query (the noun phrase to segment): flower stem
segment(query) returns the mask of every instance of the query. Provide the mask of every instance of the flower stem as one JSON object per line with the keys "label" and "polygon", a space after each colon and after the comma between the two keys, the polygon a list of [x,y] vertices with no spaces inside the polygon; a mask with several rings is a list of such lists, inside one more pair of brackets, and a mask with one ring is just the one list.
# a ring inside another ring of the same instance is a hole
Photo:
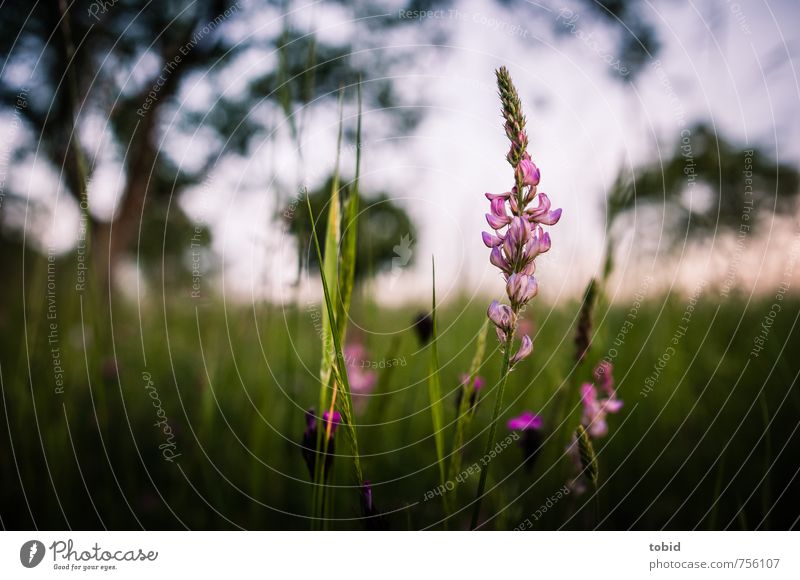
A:
{"label": "flower stem", "polygon": [[[510,331],[505,347],[503,361],[501,369],[500,382],[491,421],[489,434],[486,445],[484,449],[484,458],[491,452],[494,440],[496,436],[498,420],[502,406],[504,392],[508,377],[509,371],[510,352],[514,333]],[[470,529],[476,529],[478,522],[480,508],[484,493],[488,474],[489,463],[487,463],[481,472],[474,506],[471,520]]]}

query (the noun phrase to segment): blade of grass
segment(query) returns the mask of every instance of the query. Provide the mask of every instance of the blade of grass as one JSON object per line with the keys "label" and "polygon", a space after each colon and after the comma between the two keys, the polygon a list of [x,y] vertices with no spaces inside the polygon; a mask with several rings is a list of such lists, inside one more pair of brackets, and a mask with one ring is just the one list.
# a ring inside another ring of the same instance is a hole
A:
{"label": "blade of grass", "polygon": [[[436,317],[435,261],[432,256],[432,275],[433,279],[432,298],[432,332],[428,379],[429,396],[438,466],[442,486],[446,483],[446,475],[444,453],[444,447],[443,406],[441,394],[441,385],[439,371],[438,340]],[[449,502],[443,495],[443,503],[445,510],[445,515],[449,518]]]}
{"label": "blade of grass", "polygon": [[[358,89],[358,101],[356,167],[355,175],[352,186],[350,189],[345,209],[345,222],[341,245],[342,251],[339,275],[339,292],[340,298],[337,304],[337,318],[341,342],[345,342],[348,317],[354,284],[356,262],[359,204],[360,153],[361,131],[362,126],[361,117],[361,87],[359,82]],[[341,138],[341,123],[340,125],[340,140]]]}
{"label": "blade of grass", "polygon": [[484,322],[478,336],[475,353],[472,360],[467,383],[462,386],[462,395],[458,410],[458,414],[453,445],[453,451],[449,465],[448,481],[454,480],[459,473],[463,454],[463,446],[474,412],[474,407],[470,408],[470,402],[475,392],[475,381],[478,371],[482,364],[485,353],[486,339],[489,321],[488,317]]}
{"label": "blade of grass", "polygon": [[[346,370],[344,366],[344,358],[334,315],[334,308],[324,268],[320,267],[320,274],[326,311],[333,324],[333,329],[331,333],[335,355],[332,369],[333,373],[334,389],[338,390],[341,385],[342,396],[338,398],[353,457],[355,470],[359,485],[363,485],[363,476],[358,449],[357,435],[352,416],[352,405],[351,392]],[[307,206],[312,225],[312,236],[320,264],[322,260],[321,250],[315,226],[313,211],[311,207],[310,198],[306,195]]]}
{"label": "blade of grass", "polygon": [[[343,103],[344,91],[339,92],[339,122],[335,168],[331,187],[326,226],[325,249],[324,260],[318,251],[318,257],[321,273],[324,273],[326,280],[337,281],[338,275],[338,253],[341,236],[341,227],[339,189],[339,183],[341,144],[343,132]],[[334,388],[332,373],[334,353],[332,347],[335,322],[334,314],[323,311],[321,332],[322,352],[320,371],[319,414],[323,417],[323,410],[328,407],[328,392]],[[315,483],[313,505],[315,514],[324,510],[324,462],[316,462],[314,479]],[[325,430],[323,445],[323,430],[317,429],[317,454],[327,447],[330,436],[330,423]],[[338,304],[337,297],[338,283],[329,292],[334,305]],[[314,234],[314,241],[318,243],[316,235],[316,225],[312,220],[312,230]],[[335,401],[335,394],[330,398],[331,408]]]}
{"label": "blade of grass", "polygon": [[[335,170],[331,188],[325,239],[325,248],[324,261],[320,261],[327,281],[335,285],[329,288],[330,298],[333,305],[338,305],[338,262],[339,258],[338,254],[341,237],[341,214],[339,190],[340,170],[339,171],[342,135],[343,91],[339,97],[339,124]],[[332,329],[337,319],[323,311],[322,322],[322,332],[323,348],[321,374],[323,385],[328,386],[332,364]],[[342,325],[340,317],[338,324]],[[321,398],[321,404],[325,399]],[[322,404],[320,408],[325,408]]]}
{"label": "blade of grass", "polygon": [[[502,408],[503,396],[509,373],[510,353],[513,338],[513,334],[509,333],[503,352],[503,359],[501,370],[500,381],[494,407],[489,432],[489,436],[484,451],[484,456],[490,455],[496,435],[498,419]],[[480,508],[484,494],[488,473],[488,464],[481,470],[476,498],[474,502],[473,510],[470,528],[475,529],[478,523]]]}
{"label": "blade of grass", "polygon": [[770,431],[770,417],[769,410],[763,390],[759,392],[759,402],[761,410],[765,438],[764,447],[764,479],[761,488],[761,507],[764,514],[763,528],[769,530],[769,522],[768,518],[770,510],[772,504],[770,496],[771,488],[770,468],[772,464],[772,449]]}

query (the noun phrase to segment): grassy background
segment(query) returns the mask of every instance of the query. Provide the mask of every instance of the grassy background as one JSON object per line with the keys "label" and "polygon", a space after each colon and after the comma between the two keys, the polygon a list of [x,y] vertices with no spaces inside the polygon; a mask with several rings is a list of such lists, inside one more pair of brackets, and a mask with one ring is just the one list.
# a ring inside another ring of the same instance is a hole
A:
{"label": "grassy background", "polygon": [[[24,309],[21,295],[9,294],[1,316],[2,428],[0,432],[0,514],[4,528],[227,528],[309,529],[312,488],[298,445],[304,428],[304,410],[317,402],[320,343],[314,317],[321,306],[231,305],[215,299],[191,299],[187,292],[152,297],[141,306],[114,300],[111,318],[95,297],[76,294],[62,267],[56,285],[58,345],[67,377],[63,395],[55,392],[43,263],[33,268]],[[579,303],[549,307],[541,300],[528,311],[536,330],[534,354],[511,373],[502,421],[528,408],[544,416],[544,448],[532,470],[523,468],[521,450],[514,444],[493,459],[483,514],[489,528],[513,529],[529,518],[534,529],[791,528],[800,514],[798,471],[800,337],[795,329],[800,300],[787,296],[758,358],[749,354],[773,299],[723,298],[710,287],[698,303],[687,330],[651,393],[644,397],[641,389],[680,324],[689,297],[649,295],[613,358],[623,410],[609,419],[610,435],[595,441],[600,467],[599,518],[589,494],[564,496],[536,519],[531,517],[575,472],[563,451],[569,434],[579,420],[577,388],[592,369],[573,365],[573,338]],[[406,364],[378,370],[379,390],[357,418],[365,477],[373,482],[375,502],[392,529],[441,527],[442,499],[425,500],[425,493],[439,485],[426,384],[428,354],[409,325],[420,308],[384,309],[356,294],[348,339],[363,341],[373,360],[399,359]],[[468,370],[485,312],[485,300],[458,299],[439,309],[441,371],[448,453],[452,443],[459,375]],[[329,529],[361,529],[359,496],[345,438],[339,437],[332,481],[335,486]],[[481,457],[501,356],[490,336],[487,360],[479,373],[488,379],[465,448],[464,469]],[[631,301],[598,307],[591,365],[607,353],[632,306]],[[149,372],[174,435],[178,459],[165,462],[158,447],[165,442],[142,372]],[[466,528],[478,478],[475,474],[448,493],[456,512],[449,528]]]}

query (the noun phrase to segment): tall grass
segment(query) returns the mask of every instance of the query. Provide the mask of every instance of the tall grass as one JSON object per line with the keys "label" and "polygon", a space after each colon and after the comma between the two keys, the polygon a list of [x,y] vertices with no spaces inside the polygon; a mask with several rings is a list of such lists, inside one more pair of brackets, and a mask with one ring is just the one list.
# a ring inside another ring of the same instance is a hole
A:
{"label": "tall grass", "polygon": [[[440,367],[438,348],[436,289],[435,260],[432,256],[431,266],[432,270],[432,304],[431,308],[432,332],[430,347],[430,355],[428,373],[428,385],[429,401],[432,421],[437,463],[440,479],[440,483],[443,487],[447,483],[445,462],[444,421],[444,414],[439,371]],[[445,496],[443,500],[445,511],[445,517],[449,516],[449,499]]]}
{"label": "tall grass", "polygon": [[[312,236],[319,264],[325,304],[322,327],[322,355],[320,372],[319,417],[322,418],[324,408],[332,418],[335,409],[341,410],[353,457],[354,465],[359,486],[363,486],[364,480],[358,449],[358,443],[352,408],[352,399],[344,354],[342,346],[345,340],[355,273],[358,209],[358,185],[360,170],[360,146],[356,162],[356,174],[353,187],[345,205],[345,228],[342,234],[340,198],[339,194],[341,145],[343,136],[343,108],[344,90],[339,97],[339,127],[335,170],[330,193],[325,241],[325,253],[323,257],[316,229],[316,221],[307,192],[305,196],[312,227]],[[326,485],[325,462],[319,459],[315,464],[314,484],[315,482],[314,505],[320,521],[325,521],[326,499]],[[327,450],[332,434],[333,420],[326,422],[326,428],[317,430],[317,457],[321,457],[323,450]],[[357,138],[361,139],[361,89],[358,85],[358,117]]]}

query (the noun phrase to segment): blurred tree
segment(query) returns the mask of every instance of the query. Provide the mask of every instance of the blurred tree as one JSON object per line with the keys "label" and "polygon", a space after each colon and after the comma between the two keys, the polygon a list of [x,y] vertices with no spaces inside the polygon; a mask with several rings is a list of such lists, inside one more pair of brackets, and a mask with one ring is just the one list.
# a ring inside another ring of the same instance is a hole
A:
{"label": "blurred tree", "polygon": [[[608,59],[608,72],[613,78],[623,82],[633,81],[649,61],[656,58],[661,46],[655,28],[644,15],[647,4],[633,0],[568,0],[550,5],[554,21],[555,32],[563,37],[571,34],[578,41],[590,46],[598,46],[599,37],[595,35],[599,26],[617,44],[613,54],[602,55]],[[531,20],[531,6],[527,3],[510,0],[495,0],[500,4],[514,11],[521,23]]]}
{"label": "blurred tree", "polygon": [[581,0],[588,10],[597,15],[600,20],[606,23],[616,35],[618,56],[621,62],[630,73],[626,75],[612,75],[616,78],[633,80],[649,61],[654,60],[660,49],[660,45],[655,29],[642,14],[647,4],[633,0]]}
{"label": "blurred tree", "polygon": [[[390,199],[386,192],[367,196],[359,192],[359,204],[360,212],[358,220],[357,249],[355,276],[357,282],[363,280],[389,268],[396,264],[405,267],[413,262],[413,244],[416,239],[416,231],[408,214]],[[301,260],[313,265],[317,264],[317,256],[310,246],[312,231],[310,218],[304,200],[293,212],[289,227],[290,233],[296,238]],[[330,195],[333,180],[331,177],[322,187],[309,194],[312,210],[317,221],[317,232],[324,232],[327,219]],[[340,196],[345,198],[350,194],[346,185],[340,189]]]}
{"label": "blurred tree", "polygon": [[776,160],[761,147],[749,147],[734,142],[705,124],[698,124],[684,131],[669,157],[638,167],[632,173],[624,168],[618,176],[607,201],[607,224],[611,227],[619,217],[644,205],[662,206],[668,214],[678,242],[685,234],[700,237],[725,231],[738,231],[746,212],[750,217],[745,220],[751,231],[758,227],[758,213],[791,213],[795,211],[800,184],[800,172],[794,167]]}
{"label": "blurred tree", "polygon": [[[273,106],[284,113],[296,138],[302,116],[296,112],[313,101],[334,98],[337,87],[355,82],[380,66],[381,55],[368,51],[353,61],[350,43],[321,42],[315,35],[291,22],[289,2],[276,0],[245,4],[244,0],[167,1],[143,3],[136,0],[48,0],[32,3],[22,0],[10,0],[2,4],[4,29],[15,32],[0,37],[0,56],[5,62],[0,78],[0,108],[20,114],[31,137],[19,144],[15,156],[18,161],[34,153],[59,176],[62,188],[79,204],[104,155],[115,149],[122,186],[116,198],[113,217],[86,211],[95,273],[101,284],[109,281],[120,258],[130,251],[135,239],[163,239],[172,197],[199,183],[228,156],[246,155],[255,139],[266,135],[266,116],[253,113],[260,106]],[[192,164],[177,166],[162,140],[167,130],[180,131],[191,139],[201,128],[204,146],[192,156]],[[277,55],[277,65],[248,79],[246,89],[234,93],[226,90],[233,66],[256,54],[265,60]],[[280,32],[265,40],[263,30],[231,33],[231,25],[256,18],[281,18]],[[393,102],[392,80],[376,80],[365,93],[366,104],[381,107]],[[382,26],[405,24],[402,19],[353,19],[351,24],[377,34]],[[200,106],[181,100],[184,93],[205,82],[212,97]],[[97,139],[97,119],[111,139],[103,148],[85,145]],[[25,108],[15,107],[19,92],[30,88]],[[415,115],[389,112],[407,125],[416,122]],[[159,252],[183,252],[162,243]],[[23,198],[21,192],[9,191],[7,197]],[[141,220],[154,211],[159,220]]]}

